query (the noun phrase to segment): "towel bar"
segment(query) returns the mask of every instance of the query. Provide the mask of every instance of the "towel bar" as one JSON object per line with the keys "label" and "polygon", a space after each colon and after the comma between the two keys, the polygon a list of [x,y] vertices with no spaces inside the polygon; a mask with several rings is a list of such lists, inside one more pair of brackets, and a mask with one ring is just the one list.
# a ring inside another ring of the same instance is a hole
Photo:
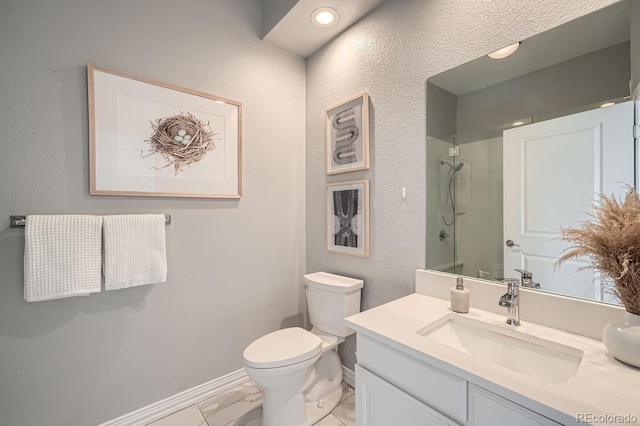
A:
{"label": "towel bar", "polygon": [[[10,216],[10,228],[25,228],[26,220],[26,216],[15,215],[11,215],[13,216]],[[170,226],[171,222],[171,215],[169,214],[165,214],[165,224]]]}

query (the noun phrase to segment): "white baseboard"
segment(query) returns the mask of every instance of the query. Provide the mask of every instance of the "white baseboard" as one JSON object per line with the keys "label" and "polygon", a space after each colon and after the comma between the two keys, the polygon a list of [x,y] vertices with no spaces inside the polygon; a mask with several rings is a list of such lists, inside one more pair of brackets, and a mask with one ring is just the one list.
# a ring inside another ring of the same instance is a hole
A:
{"label": "white baseboard", "polygon": [[140,426],[145,425],[205,399],[225,391],[249,380],[249,378],[244,369],[240,369],[221,377],[197,386],[137,410],[101,424],[100,426]]}
{"label": "white baseboard", "polygon": [[[240,369],[221,377],[197,386],[119,417],[101,424],[98,426],[142,426],[162,418],[168,415],[180,410],[232,388],[249,380],[249,378],[244,369]],[[342,365],[343,373],[343,382],[354,388],[355,388],[355,375],[354,371]]]}
{"label": "white baseboard", "polygon": [[343,373],[343,382],[355,389],[355,372],[352,370],[348,368],[343,365],[342,367]]}

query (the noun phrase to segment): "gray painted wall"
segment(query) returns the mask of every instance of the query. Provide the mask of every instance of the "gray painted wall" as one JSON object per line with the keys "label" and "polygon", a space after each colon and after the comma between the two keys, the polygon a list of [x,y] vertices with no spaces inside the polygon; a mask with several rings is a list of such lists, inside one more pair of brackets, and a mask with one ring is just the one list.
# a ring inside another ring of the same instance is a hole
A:
{"label": "gray painted wall", "polygon": [[280,21],[300,0],[262,0],[263,9],[262,20],[262,31],[261,38],[265,38],[268,34]]}
{"label": "gray painted wall", "polygon": [[[532,2],[513,0],[488,1],[484,0],[453,1],[443,0],[388,0],[307,60],[306,166],[307,268],[309,272],[324,270],[365,279],[363,310],[414,292],[414,269],[425,266],[425,227],[426,205],[425,186],[426,124],[425,82],[428,77],[602,7],[615,0],[543,0]],[[362,91],[368,91],[371,97],[374,113],[372,117],[372,170],[326,177],[324,167],[323,112],[325,108]],[[326,183],[363,178],[371,179],[371,256],[367,259],[327,253],[325,249],[324,191]],[[350,337],[341,349],[344,364],[353,368],[355,339]],[[408,187],[408,197],[403,201],[400,196],[402,187]]]}
{"label": "gray painted wall", "polygon": [[[190,0],[178,3],[165,0],[112,1],[86,0],[2,0],[0,8],[0,228],[0,425],[95,425],[242,368],[242,351],[253,339],[291,323],[304,308],[300,286],[305,267],[304,201],[305,63],[301,58],[261,41],[261,0]],[[85,63],[89,62],[233,99],[243,102],[243,197],[240,201],[88,196],[88,123]],[[131,213],[160,212],[173,214],[173,224],[167,228],[169,277],[165,284],[27,304],[23,299],[23,231],[8,229],[10,214],[63,213]]]}
{"label": "gray painted wall", "polygon": [[456,132],[457,120],[457,96],[432,83],[427,82],[427,98],[430,100],[427,103],[427,131],[429,137],[444,140],[453,143],[453,136]]}

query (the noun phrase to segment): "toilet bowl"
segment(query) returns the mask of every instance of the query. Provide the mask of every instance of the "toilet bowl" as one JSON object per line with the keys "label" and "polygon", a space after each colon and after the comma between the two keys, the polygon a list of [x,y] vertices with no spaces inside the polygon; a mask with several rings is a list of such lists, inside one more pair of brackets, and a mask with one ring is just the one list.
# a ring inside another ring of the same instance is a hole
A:
{"label": "toilet bowl", "polygon": [[244,367],[248,375],[263,391],[264,396],[262,426],[310,426],[332,411],[342,398],[342,367],[337,351],[337,346],[344,341],[344,337],[354,332],[344,325],[344,318],[360,311],[360,295],[363,281],[321,272],[304,276],[310,321],[314,326],[311,331],[296,327],[278,330],[261,337],[249,345],[243,353]]}
{"label": "toilet bowl", "polygon": [[[336,339],[333,345],[323,345],[322,337],[298,327],[275,331],[257,340],[246,348],[244,355],[245,369],[249,376],[264,392],[263,415],[262,426],[310,425],[324,416],[317,417],[323,410],[329,412],[341,401],[342,391],[342,370],[339,358],[335,349],[341,340]],[[288,343],[282,343],[286,339]]]}

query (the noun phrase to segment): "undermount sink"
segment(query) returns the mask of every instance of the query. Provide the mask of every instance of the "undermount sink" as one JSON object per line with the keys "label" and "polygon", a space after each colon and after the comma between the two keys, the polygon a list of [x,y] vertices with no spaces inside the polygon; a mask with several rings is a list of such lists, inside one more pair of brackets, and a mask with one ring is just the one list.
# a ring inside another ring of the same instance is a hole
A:
{"label": "undermount sink", "polygon": [[584,354],[581,350],[526,334],[522,332],[457,315],[449,314],[420,330],[417,333],[432,341],[471,355],[475,358],[484,360],[527,376],[551,384],[560,384],[568,381],[575,377]]}

